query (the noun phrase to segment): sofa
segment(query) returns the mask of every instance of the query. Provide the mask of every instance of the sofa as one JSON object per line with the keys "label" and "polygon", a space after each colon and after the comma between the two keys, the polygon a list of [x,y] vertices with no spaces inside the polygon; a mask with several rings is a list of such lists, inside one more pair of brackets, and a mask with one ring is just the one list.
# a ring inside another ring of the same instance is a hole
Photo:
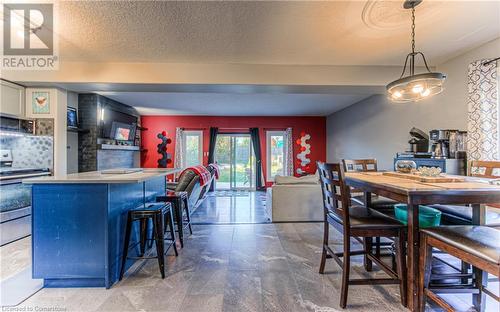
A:
{"label": "sofa", "polygon": [[303,176],[305,177],[279,176],[275,176],[275,183],[272,187],[267,188],[266,207],[267,212],[272,222],[311,222],[324,220],[324,210],[322,200],[321,186],[318,175]]}

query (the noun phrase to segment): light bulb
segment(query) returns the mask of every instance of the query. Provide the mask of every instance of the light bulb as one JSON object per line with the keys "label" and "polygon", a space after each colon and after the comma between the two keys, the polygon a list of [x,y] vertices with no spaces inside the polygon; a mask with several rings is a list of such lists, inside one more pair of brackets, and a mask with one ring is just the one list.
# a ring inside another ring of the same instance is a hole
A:
{"label": "light bulb", "polygon": [[424,98],[425,97],[429,95],[430,95],[431,92],[430,89],[426,88],[428,89],[423,90],[423,92],[421,92],[421,94]]}
{"label": "light bulb", "polygon": [[402,95],[400,91],[396,91],[393,93],[393,97],[398,98],[400,98]]}
{"label": "light bulb", "polygon": [[419,85],[415,85],[412,89],[413,94],[414,93],[418,93],[422,92],[424,88],[423,87],[422,85],[418,84]]}

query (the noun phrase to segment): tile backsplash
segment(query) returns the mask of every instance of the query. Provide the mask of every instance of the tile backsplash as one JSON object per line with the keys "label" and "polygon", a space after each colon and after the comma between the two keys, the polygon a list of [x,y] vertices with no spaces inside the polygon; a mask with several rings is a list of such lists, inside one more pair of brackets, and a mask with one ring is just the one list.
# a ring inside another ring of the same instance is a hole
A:
{"label": "tile backsplash", "polygon": [[13,159],[12,168],[48,168],[53,169],[53,137],[49,136],[35,136],[31,135],[19,136],[6,135],[0,134],[0,149],[8,149],[12,151],[12,157]]}

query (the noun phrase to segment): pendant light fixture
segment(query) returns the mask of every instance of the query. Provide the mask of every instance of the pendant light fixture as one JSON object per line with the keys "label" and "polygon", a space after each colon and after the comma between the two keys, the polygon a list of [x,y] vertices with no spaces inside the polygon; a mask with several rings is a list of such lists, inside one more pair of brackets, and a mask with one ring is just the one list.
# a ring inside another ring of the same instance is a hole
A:
{"label": "pendant light fixture", "polygon": [[[415,7],[420,4],[423,0],[406,0],[402,6],[406,9],[411,9],[412,23],[411,31],[412,43],[412,52],[407,55],[404,65],[403,71],[400,78],[390,83],[386,87],[389,98],[395,102],[414,102],[419,101],[440,93],[443,91],[443,83],[446,77],[445,74],[437,72],[431,72],[428,66],[427,62],[423,53],[415,51]],[[427,72],[417,74],[415,71],[415,61],[418,56],[421,56]]]}

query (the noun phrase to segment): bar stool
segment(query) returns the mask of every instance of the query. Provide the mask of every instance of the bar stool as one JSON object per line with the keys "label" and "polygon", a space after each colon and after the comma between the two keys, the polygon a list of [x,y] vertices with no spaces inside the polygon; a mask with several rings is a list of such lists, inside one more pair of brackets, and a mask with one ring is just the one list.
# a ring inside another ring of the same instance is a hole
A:
{"label": "bar stool", "polygon": [[[189,204],[188,197],[188,193],[183,191],[178,192],[174,191],[167,191],[164,196],[157,196],[155,201],[160,202],[171,203],[173,206],[173,213],[175,221],[177,225],[177,230],[179,238],[182,249],[184,245],[183,241],[184,239],[184,229],[189,228],[190,234],[193,234],[192,230],[190,216]],[[186,215],[186,219],[184,219],[183,213],[187,214]]]}
{"label": "bar stool", "polygon": [[[487,294],[491,297],[500,302],[500,298],[491,291],[487,289],[488,273],[489,273],[499,278],[500,272],[500,230],[491,227],[483,226],[464,226],[444,226],[425,229],[420,231],[420,248],[421,252],[420,257],[420,282],[419,293],[420,311],[424,311],[426,299],[430,299],[446,311],[454,311],[454,308],[438,295],[438,293],[461,292],[468,292],[473,294],[473,303],[477,311],[484,311],[485,307],[485,300],[484,295]],[[474,282],[470,288],[466,289],[458,289],[456,288],[448,289],[444,287],[434,288],[430,285],[432,254],[433,248],[441,250],[473,266],[474,278]]]}
{"label": "bar stool", "polygon": [[[166,203],[164,204],[146,204],[144,208],[136,209],[128,211],[128,212],[121,267],[119,281],[123,278],[127,259],[150,259],[157,258],[162,278],[165,278],[164,261],[164,256],[171,246],[173,246],[176,257],[178,254],[175,242],[175,235],[172,214],[171,203]],[[137,242],[132,246],[130,246],[130,241],[132,229],[132,226],[135,221],[139,221],[140,225],[139,242]],[[156,249],[156,256],[144,256],[146,241],[155,241]],[[138,245],[140,243],[140,254],[136,257],[129,257],[128,254],[129,249]],[[171,237],[167,239],[171,240],[165,251],[164,245],[166,228],[168,224]],[[147,236],[149,220],[152,220],[153,226],[153,237],[149,240]]]}

